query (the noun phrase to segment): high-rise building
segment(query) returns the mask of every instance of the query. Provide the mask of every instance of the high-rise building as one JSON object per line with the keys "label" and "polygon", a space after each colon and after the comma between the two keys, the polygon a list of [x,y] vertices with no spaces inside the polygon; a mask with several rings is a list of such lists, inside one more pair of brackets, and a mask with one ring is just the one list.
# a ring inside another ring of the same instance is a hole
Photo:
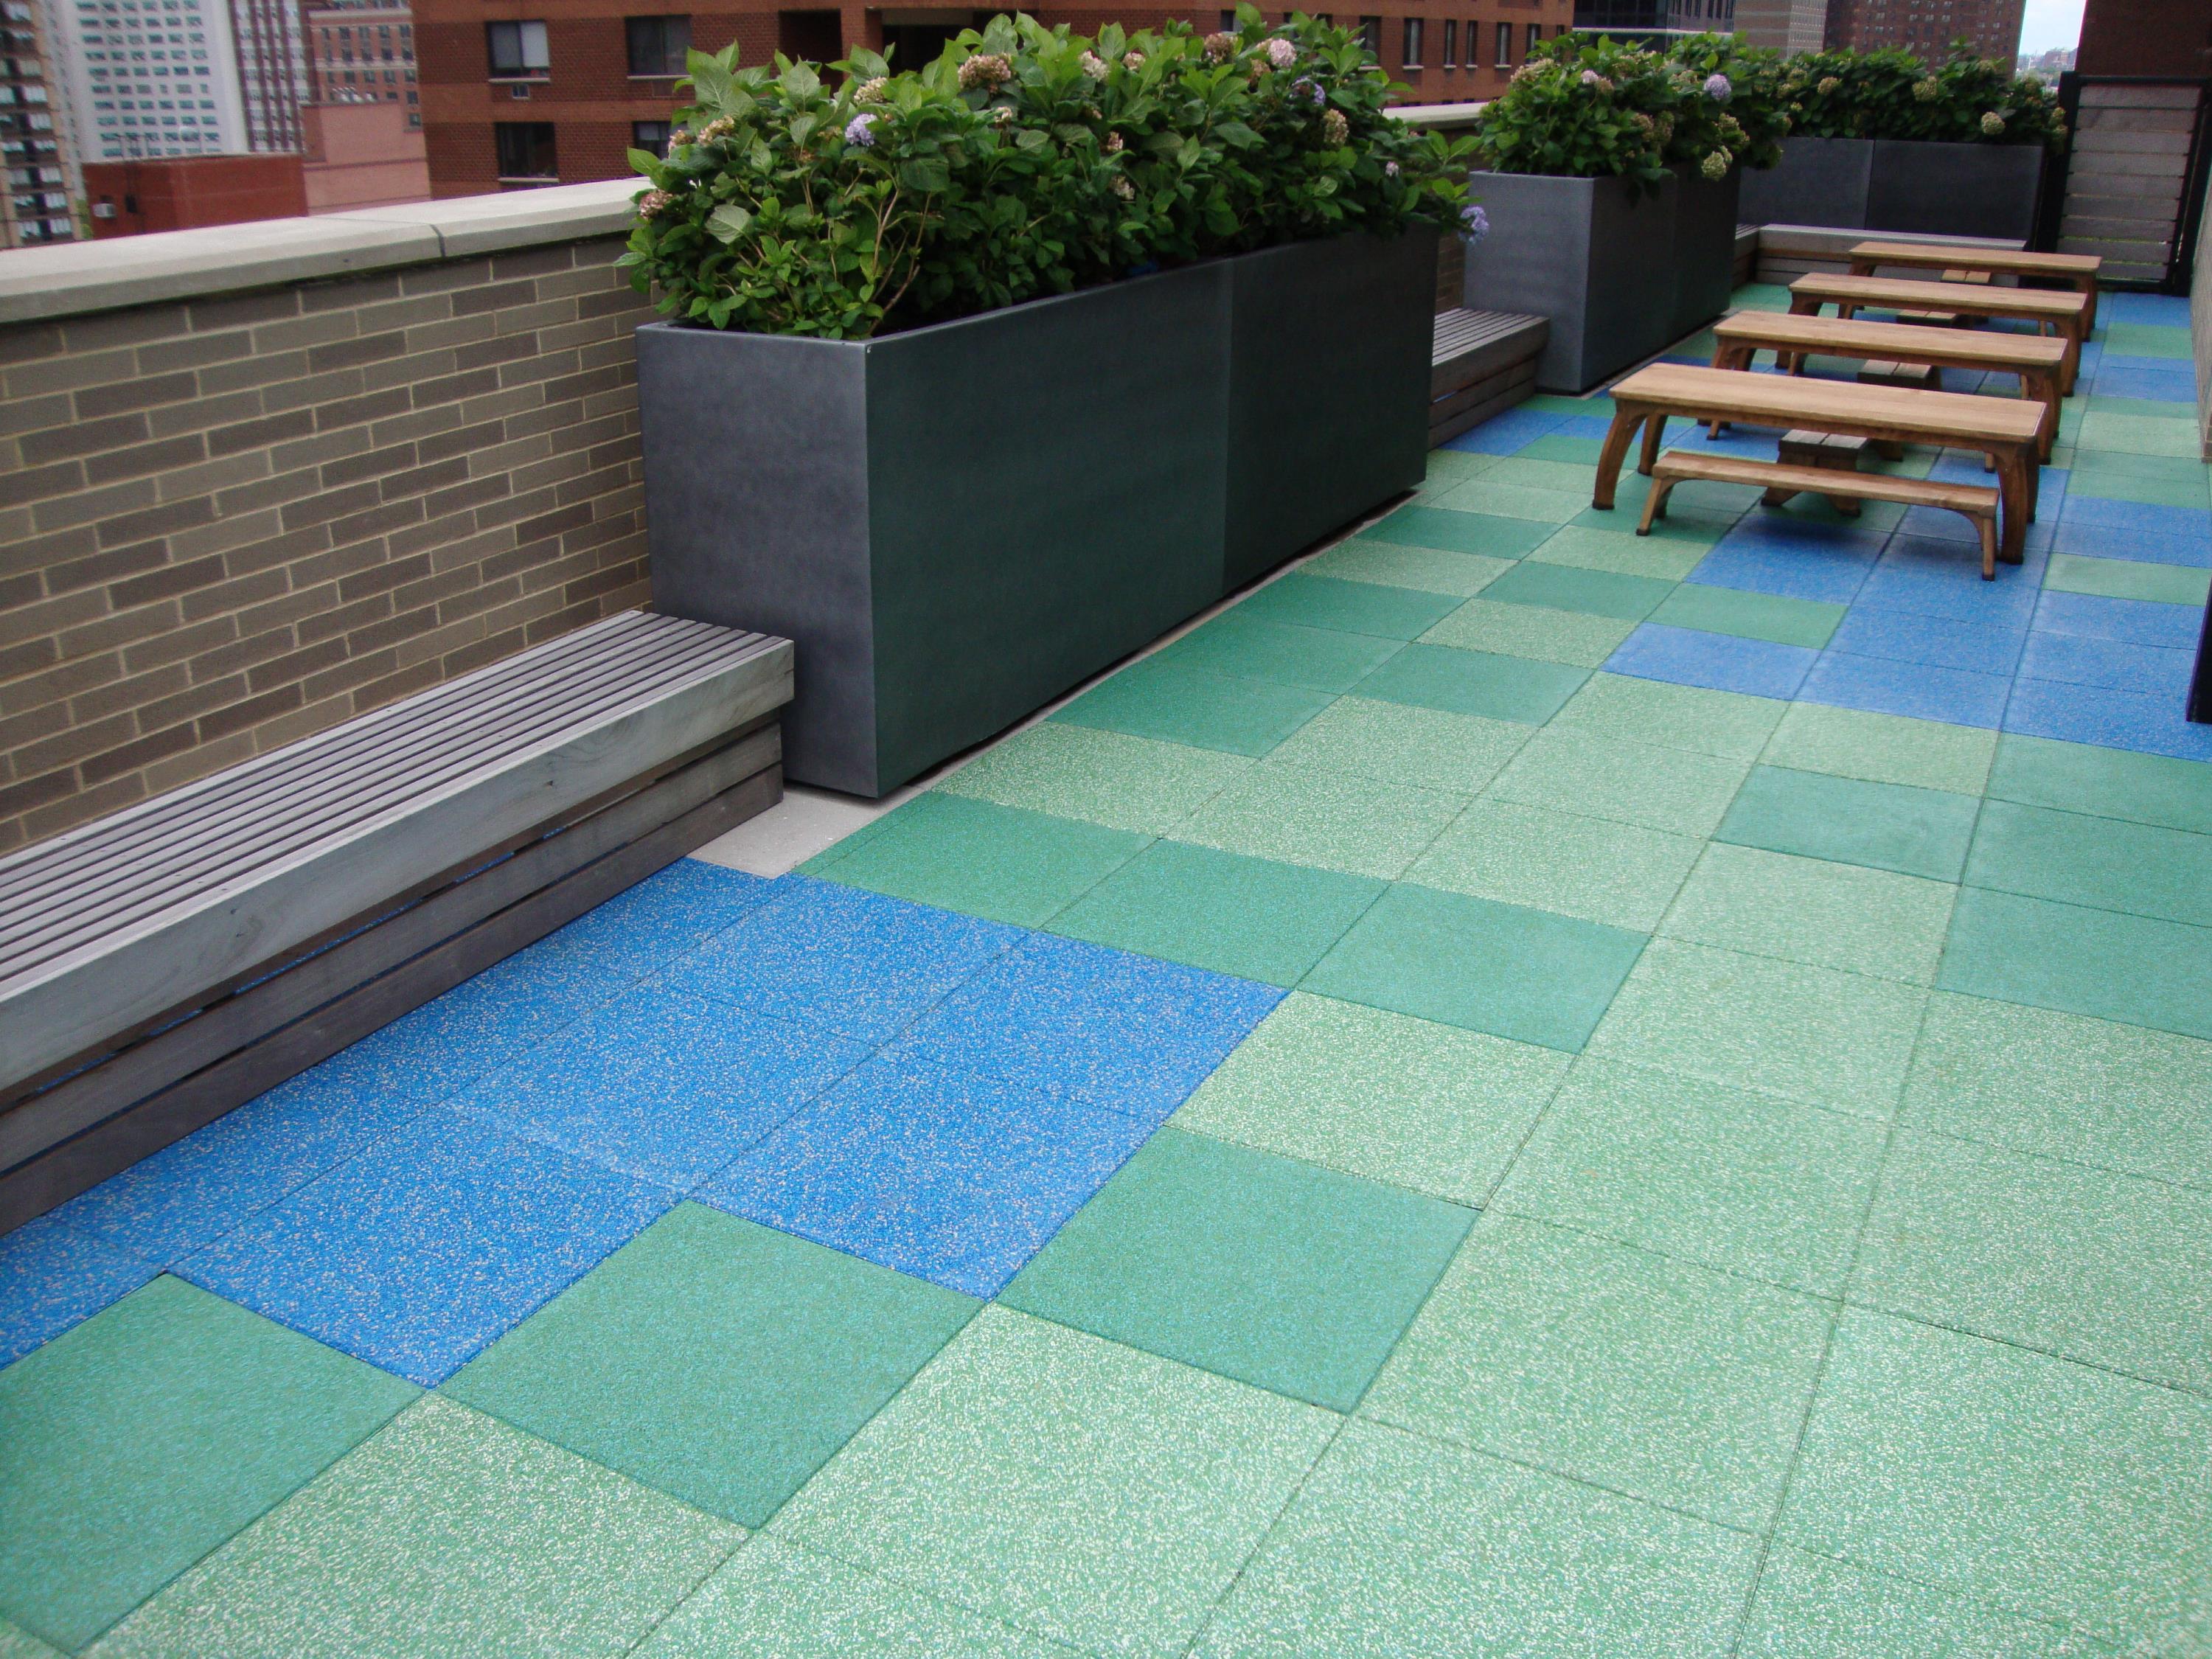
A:
{"label": "high-rise building", "polygon": [[1659,46],[1669,36],[1711,32],[1729,33],[1734,29],[1738,0],[1575,0],[1573,20],[1576,29],[1609,35],[1620,40],[1638,40]]}
{"label": "high-rise building", "polygon": [[70,112],[86,161],[113,161],[200,154],[296,150],[301,143],[298,106],[307,95],[306,54],[301,15],[295,0],[52,0],[52,39]]}
{"label": "high-rise building", "polygon": [[[628,150],[665,146],[686,50],[739,44],[741,62],[761,64],[776,52],[824,62],[837,59],[854,43],[891,52],[899,68],[927,64],[959,29],[984,23],[999,8],[781,9],[757,1],[711,15],[659,11],[662,0],[416,0],[413,14],[433,193],[444,197],[626,176]],[[1410,87],[1413,102],[1437,103],[1493,97],[1535,41],[1562,33],[1574,22],[1574,0],[1391,0],[1385,12],[1333,15],[1337,23],[1362,31],[1386,70]],[[1209,31],[1234,18],[1218,9],[1107,8],[1088,0],[1081,5],[1029,4],[1032,15],[1090,32],[1111,21],[1138,28],[1182,18]],[[1672,0],[1681,6],[1727,6],[1732,0]]]}
{"label": "high-rise building", "polygon": [[1933,64],[1949,58],[1954,43],[1963,39],[1973,55],[2008,64],[2017,57],[2024,0],[1829,0],[1826,45],[1863,51],[1888,46],[1905,47]]}
{"label": "high-rise building", "polygon": [[71,240],[76,232],[72,206],[83,192],[66,106],[52,84],[54,65],[34,0],[0,0],[0,249]]}
{"label": "high-rise building", "polygon": [[1826,46],[1830,0],[1735,0],[1735,29],[1749,44],[1790,53],[1821,51]]}
{"label": "high-rise building", "polygon": [[332,3],[308,5],[305,11],[310,101],[318,104],[397,103],[405,107],[410,129],[422,126],[412,14],[405,4],[379,3],[379,0],[332,0]]}

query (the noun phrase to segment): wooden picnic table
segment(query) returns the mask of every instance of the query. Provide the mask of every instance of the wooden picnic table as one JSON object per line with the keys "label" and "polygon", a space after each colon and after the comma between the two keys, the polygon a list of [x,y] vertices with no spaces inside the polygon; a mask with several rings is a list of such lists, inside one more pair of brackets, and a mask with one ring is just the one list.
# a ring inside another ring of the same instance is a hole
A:
{"label": "wooden picnic table", "polygon": [[2048,461],[2058,425],[2061,401],[2057,381],[2066,350],[2064,341],[2052,337],[1759,311],[1739,311],[1715,324],[1714,368],[1749,369],[1757,350],[1773,349],[1781,366],[1800,374],[1808,354],[2006,373],[2019,376],[2023,397],[2037,399],[2045,410],[2039,459]]}
{"label": "wooden picnic table", "polygon": [[1612,509],[1620,468],[1639,427],[1644,434],[1638,471],[1650,475],[1658,456],[1667,416],[1680,416],[1703,422],[1716,420],[1979,451],[1996,460],[2000,503],[1999,558],[2008,564],[2022,562],[2027,523],[2035,515],[2042,406],[2028,401],[1790,376],[1757,374],[1661,362],[1635,372],[1610,389],[1616,410],[1598,459],[1592,507]]}
{"label": "wooden picnic table", "polygon": [[1840,316],[1848,319],[1859,308],[1934,311],[1982,319],[2003,318],[2024,319],[2056,328],[2069,347],[2061,366],[2060,392],[2072,394],[2081,349],[2087,337],[2087,297],[2079,293],[1814,272],[1791,283],[1791,313],[1818,315],[1824,303],[1836,303]]}
{"label": "wooden picnic table", "polygon": [[2097,309],[2101,257],[2094,255],[1981,248],[1967,246],[1894,242],[1875,240],[1855,244],[1849,252],[1850,275],[1873,275],[1881,265],[2065,280],[2087,297],[2087,326],[2093,333]]}

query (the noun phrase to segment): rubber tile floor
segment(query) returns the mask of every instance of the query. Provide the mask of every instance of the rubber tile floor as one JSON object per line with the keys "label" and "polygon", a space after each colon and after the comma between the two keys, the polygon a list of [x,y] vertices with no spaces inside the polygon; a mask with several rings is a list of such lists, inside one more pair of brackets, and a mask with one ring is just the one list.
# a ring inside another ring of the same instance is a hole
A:
{"label": "rubber tile floor", "polygon": [[[1965,525],[1683,484],[1658,535],[1586,506],[1605,401],[1535,398],[1438,451],[1421,495],[775,881],[689,860],[0,1243],[0,1656],[1169,1655],[1738,1656],[1741,1659],[2212,1654],[2212,733],[2179,715],[2212,550],[2212,496],[2194,447],[2182,302],[2110,298],[2023,564],[1983,584]],[[1972,457],[1906,462],[1978,477]]]}

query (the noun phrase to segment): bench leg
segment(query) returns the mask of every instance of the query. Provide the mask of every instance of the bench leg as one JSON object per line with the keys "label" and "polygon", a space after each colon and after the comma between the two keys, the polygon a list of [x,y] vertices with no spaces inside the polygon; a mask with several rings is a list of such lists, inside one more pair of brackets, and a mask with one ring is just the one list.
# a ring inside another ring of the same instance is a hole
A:
{"label": "bench leg", "polygon": [[1616,405],[1616,411],[1605,438],[1596,467],[1592,501],[1593,508],[1610,511],[1613,507],[1619,473],[1632,439],[1647,417],[1644,411],[1622,409]]}
{"label": "bench leg", "polygon": [[1978,531],[1982,553],[1982,576],[1984,580],[1994,580],[1997,544],[1996,520],[1993,515],[1983,514],[1970,516]]}
{"label": "bench leg", "polygon": [[1793,293],[1789,313],[1794,315],[1819,315],[1823,301],[1806,296],[1801,296]]}
{"label": "bench leg", "polygon": [[1905,445],[1899,441],[1880,439],[1870,440],[1870,446],[1880,459],[1893,462],[1902,461],[1905,458]]}
{"label": "bench leg", "polygon": [[1665,414],[1654,413],[1648,420],[1644,428],[1638,471],[1647,477],[1651,474],[1661,450],[1666,419]]}
{"label": "bench leg", "polygon": [[1650,493],[1636,533],[1640,536],[1648,535],[1655,520],[1664,517],[1666,502],[1676,481],[1668,478],[1656,480]]}
{"label": "bench leg", "polygon": [[2059,371],[2059,379],[2062,395],[2071,396],[2075,389],[2081,340],[2077,325],[2064,329],[2065,354],[2062,360]]}
{"label": "bench leg", "polygon": [[2059,399],[2053,377],[2045,374],[2033,374],[2024,372],[2021,377],[2022,398],[2034,398],[2043,404],[2044,412],[2039,442],[2039,459],[2047,465],[2052,453],[2059,418]]}
{"label": "bench leg", "polygon": [[1863,503],[1855,498],[1831,495],[1826,498],[1839,515],[1847,518],[1856,518],[1862,515]]}
{"label": "bench leg", "polygon": [[2099,280],[2094,274],[2081,279],[2077,285],[2087,299],[2084,317],[2085,333],[2094,336],[2099,301]]}
{"label": "bench leg", "polygon": [[1760,505],[1777,508],[1784,506],[1796,495],[1797,490],[1773,485],[1765,489],[1760,498]]}
{"label": "bench leg", "polygon": [[2028,483],[2021,458],[2016,453],[2005,456],[1998,467],[1998,484],[2000,497],[1998,556],[2004,563],[2018,565],[2023,562],[2025,537],[2029,507]]}

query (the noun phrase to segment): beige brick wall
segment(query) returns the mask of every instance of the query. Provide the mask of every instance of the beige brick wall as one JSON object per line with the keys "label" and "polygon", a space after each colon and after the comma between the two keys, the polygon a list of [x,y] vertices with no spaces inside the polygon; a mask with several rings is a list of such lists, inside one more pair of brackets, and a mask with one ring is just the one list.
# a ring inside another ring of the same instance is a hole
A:
{"label": "beige brick wall", "polygon": [[644,600],[647,593],[632,329],[650,313],[611,268],[620,241],[606,238],[0,329],[0,852],[54,833]]}

